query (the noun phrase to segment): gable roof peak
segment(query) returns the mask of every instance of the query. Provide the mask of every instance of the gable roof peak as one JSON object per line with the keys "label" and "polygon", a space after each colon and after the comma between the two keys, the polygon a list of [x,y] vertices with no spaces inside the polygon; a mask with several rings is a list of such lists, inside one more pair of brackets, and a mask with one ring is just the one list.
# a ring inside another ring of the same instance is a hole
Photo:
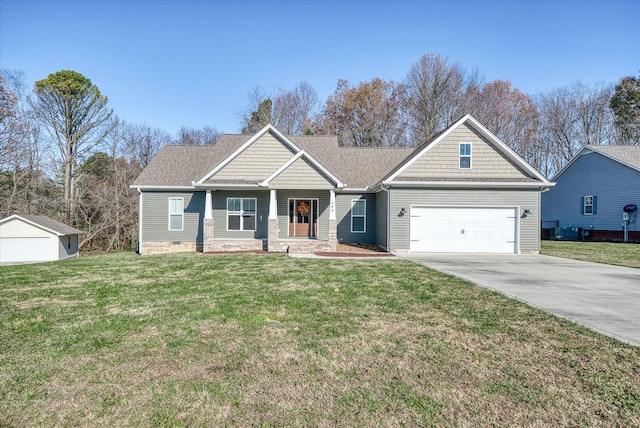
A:
{"label": "gable roof peak", "polygon": [[425,143],[417,147],[415,151],[401,164],[384,179],[384,181],[393,181],[409,167],[409,166],[443,140],[451,133],[462,125],[468,123],[499,151],[509,158],[524,171],[525,171],[533,178],[547,185],[552,184],[543,175],[534,168],[498,137],[487,128],[477,119],[472,114],[467,113],[451,125],[438,133]]}
{"label": "gable roof peak", "polygon": [[299,153],[302,149],[295,144],[292,140],[270,123],[269,123],[250,138],[229,156],[211,170],[196,182],[193,183],[198,184],[202,184],[231,162],[249,147],[262,137],[268,133],[271,133],[277,137],[284,145],[289,147],[294,153]]}
{"label": "gable roof peak", "polygon": [[58,236],[61,236],[75,234],[84,234],[84,232],[75,228],[44,215],[15,214],[0,220],[0,224],[16,219],[52,233]]}
{"label": "gable roof peak", "polygon": [[584,145],[562,168],[556,172],[552,178],[552,180],[556,180],[569,169],[572,164],[583,155],[590,153],[594,153],[605,157],[635,170],[640,171],[640,146],[626,145],[596,145],[591,144],[587,145]]}

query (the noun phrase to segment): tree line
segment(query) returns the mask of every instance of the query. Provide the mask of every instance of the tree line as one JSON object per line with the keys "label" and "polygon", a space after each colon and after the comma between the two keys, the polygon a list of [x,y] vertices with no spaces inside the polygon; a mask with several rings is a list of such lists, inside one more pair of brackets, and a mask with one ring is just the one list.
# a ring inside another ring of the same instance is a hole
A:
{"label": "tree line", "polygon": [[[279,89],[269,93],[258,86],[249,92],[245,107],[236,113],[242,133],[253,134],[269,122],[289,135],[336,135],[340,144],[358,147],[410,147],[422,144],[469,112],[533,166],[549,177],[559,169],[585,144],[640,144],[640,78],[625,77],[615,84],[588,85],[578,82],[535,96],[523,93],[504,80],[485,82],[478,70],[469,70],[437,54],[425,54],[412,65],[401,83],[378,78],[356,84],[339,79],[335,91],[322,103],[311,83],[302,81],[292,89]],[[65,70],[54,72],[28,89],[22,71],[1,70],[0,75],[0,217],[14,213],[45,214],[86,231],[81,247],[91,251],[118,251],[134,248],[137,235],[138,195],[128,187],[164,144],[215,144],[221,134],[216,127],[182,128],[174,135],[148,125],[130,123],[120,119],[108,105],[108,99],[90,79],[75,71]]]}

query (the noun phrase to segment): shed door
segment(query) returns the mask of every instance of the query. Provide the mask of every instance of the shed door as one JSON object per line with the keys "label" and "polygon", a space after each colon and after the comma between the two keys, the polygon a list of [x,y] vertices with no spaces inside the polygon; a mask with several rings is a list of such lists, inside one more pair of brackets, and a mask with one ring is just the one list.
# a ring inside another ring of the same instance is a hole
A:
{"label": "shed door", "polygon": [[50,242],[50,238],[46,237],[30,237],[10,238],[4,237],[0,239],[0,262],[26,262],[51,261],[50,251],[51,247]]}
{"label": "shed door", "polygon": [[472,207],[458,208],[411,207],[410,232],[410,252],[471,252],[516,253],[516,208],[476,208]]}

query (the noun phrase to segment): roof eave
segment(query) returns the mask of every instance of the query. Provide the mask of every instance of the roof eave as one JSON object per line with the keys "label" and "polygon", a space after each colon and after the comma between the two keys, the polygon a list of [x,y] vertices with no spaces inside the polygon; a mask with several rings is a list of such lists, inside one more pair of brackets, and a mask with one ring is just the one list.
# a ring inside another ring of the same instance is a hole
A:
{"label": "roof eave", "polygon": [[143,190],[156,190],[179,191],[183,191],[194,190],[195,188],[193,185],[189,186],[178,186],[156,185],[131,185],[128,187],[142,191]]}
{"label": "roof eave", "polygon": [[249,189],[254,189],[261,188],[260,183],[195,183],[193,190],[226,190]]}
{"label": "roof eave", "polygon": [[362,187],[351,187],[345,186],[340,189],[341,194],[342,193],[357,193],[372,192],[372,188],[368,186]]}
{"label": "roof eave", "polygon": [[10,220],[14,219],[18,219],[27,223],[33,226],[51,233],[59,237],[76,234],[85,234],[86,232],[78,230],[74,228],[73,233],[63,233],[50,228],[40,224],[32,221],[23,217],[18,214],[14,214],[2,220],[1,219],[0,224],[1,224]]}
{"label": "roof eave", "polygon": [[538,188],[542,189],[554,186],[557,183],[549,182],[471,182],[449,181],[384,181],[380,184],[385,187],[413,187],[418,188],[422,187],[439,188],[490,188],[494,189],[501,188]]}

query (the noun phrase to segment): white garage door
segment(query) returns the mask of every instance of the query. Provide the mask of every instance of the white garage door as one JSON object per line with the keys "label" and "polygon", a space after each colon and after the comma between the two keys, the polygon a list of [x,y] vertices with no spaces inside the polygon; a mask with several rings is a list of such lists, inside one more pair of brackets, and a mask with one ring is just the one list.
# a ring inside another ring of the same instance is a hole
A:
{"label": "white garage door", "polygon": [[50,238],[45,237],[19,238],[8,238],[4,237],[0,239],[0,262],[27,262],[46,261],[50,260]]}
{"label": "white garage door", "polygon": [[475,252],[516,253],[516,208],[453,208],[411,207],[410,232],[410,252]]}

